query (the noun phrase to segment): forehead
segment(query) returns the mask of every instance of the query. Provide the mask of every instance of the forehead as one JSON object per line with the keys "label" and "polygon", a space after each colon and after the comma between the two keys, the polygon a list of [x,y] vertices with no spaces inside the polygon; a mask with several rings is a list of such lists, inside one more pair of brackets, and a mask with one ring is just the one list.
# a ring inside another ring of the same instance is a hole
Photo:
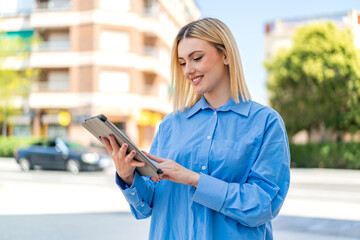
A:
{"label": "forehead", "polygon": [[180,41],[178,45],[178,56],[181,57],[186,57],[190,54],[195,51],[204,51],[215,50],[215,47],[214,47],[208,42],[204,40],[197,38],[185,38],[181,40]]}

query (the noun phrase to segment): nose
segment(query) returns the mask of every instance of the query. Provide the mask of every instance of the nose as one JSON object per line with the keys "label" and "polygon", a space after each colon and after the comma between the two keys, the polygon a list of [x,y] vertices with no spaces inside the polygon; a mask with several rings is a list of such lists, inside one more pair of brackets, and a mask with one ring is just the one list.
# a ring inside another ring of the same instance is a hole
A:
{"label": "nose", "polygon": [[191,63],[186,63],[184,68],[183,69],[184,76],[189,79],[190,79],[190,77],[194,72],[195,74],[195,69]]}

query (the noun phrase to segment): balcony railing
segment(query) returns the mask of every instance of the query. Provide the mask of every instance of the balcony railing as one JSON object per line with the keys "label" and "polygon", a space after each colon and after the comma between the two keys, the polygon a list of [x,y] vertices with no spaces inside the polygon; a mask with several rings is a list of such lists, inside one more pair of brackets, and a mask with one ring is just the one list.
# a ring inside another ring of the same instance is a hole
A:
{"label": "balcony railing", "polygon": [[154,1],[151,5],[145,6],[143,9],[143,14],[144,16],[153,17],[158,17],[159,13],[159,8],[157,2],[158,1]]}
{"label": "balcony railing", "polygon": [[154,57],[158,57],[159,55],[159,53],[156,47],[150,46],[144,46],[143,51],[144,54],[146,55],[150,55]]}
{"label": "balcony railing", "polygon": [[35,82],[33,85],[33,91],[38,91],[42,92],[51,91],[69,91],[70,87],[69,81],[66,78],[64,81],[60,81],[56,83],[50,82]]}
{"label": "balcony railing", "polygon": [[71,4],[70,0],[58,0],[54,1],[42,2],[37,2],[36,7],[35,9],[38,10],[42,11],[42,10],[46,11],[46,10],[50,11],[55,10],[68,10],[71,8]]}
{"label": "balcony railing", "polygon": [[32,49],[34,51],[63,51],[70,50],[70,41],[44,41],[46,42],[41,42],[33,46]]}

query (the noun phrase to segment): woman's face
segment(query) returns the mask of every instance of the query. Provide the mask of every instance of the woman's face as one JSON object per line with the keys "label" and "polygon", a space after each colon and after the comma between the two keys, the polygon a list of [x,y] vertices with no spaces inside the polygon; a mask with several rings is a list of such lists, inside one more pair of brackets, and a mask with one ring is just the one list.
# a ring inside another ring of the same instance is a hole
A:
{"label": "woman's face", "polygon": [[225,55],[218,52],[216,48],[207,41],[196,38],[183,38],[178,45],[178,60],[185,77],[193,86],[198,94],[210,93],[215,90],[224,86],[229,86],[228,67],[228,60]]}

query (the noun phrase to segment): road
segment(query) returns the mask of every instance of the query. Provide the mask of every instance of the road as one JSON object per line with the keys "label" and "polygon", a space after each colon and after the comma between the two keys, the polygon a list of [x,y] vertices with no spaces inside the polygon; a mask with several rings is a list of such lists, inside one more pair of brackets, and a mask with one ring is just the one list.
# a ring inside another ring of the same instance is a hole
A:
{"label": "road", "polygon": [[[27,239],[31,240],[74,239],[78,240],[113,239],[147,239],[150,219],[139,221],[135,220],[129,213],[129,207],[114,182],[114,169],[110,168],[103,172],[88,172],[75,175],[60,171],[49,171],[35,170],[27,173],[21,172],[13,159],[0,159],[0,240],[14,240]],[[273,221],[274,233],[274,239],[281,240],[296,240],[300,239],[325,240],[349,240],[360,239],[360,171],[312,169],[292,169],[291,176],[291,187],[279,217]]]}

